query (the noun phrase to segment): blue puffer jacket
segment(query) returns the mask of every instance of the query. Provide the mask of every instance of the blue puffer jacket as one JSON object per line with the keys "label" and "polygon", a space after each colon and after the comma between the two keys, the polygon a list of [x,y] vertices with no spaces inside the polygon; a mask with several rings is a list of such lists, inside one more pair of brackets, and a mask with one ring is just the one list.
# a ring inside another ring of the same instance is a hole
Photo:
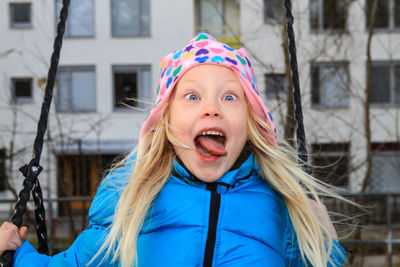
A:
{"label": "blue puffer jacket", "polygon": [[[215,183],[207,185],[192,177],[181,164],[174,162],[173,174],[155,200],[147,216],[138,239],[138,265],[146,267],[169,266],[218,266],[222,267],[265,266],[303,266],[295,235],[285,204],[280,195],[258,176],[258,168],[252,154],[237,169],[231,170]],[[113,220],[113,213],[125,184],[123,177],[129,177],[132,166],[128,165],[109,175],[101,184],[89,212],[90,221],[88,229],[82,232],[69,249],[52,257],[40,255],[27,241],[15,253],[15,266],[85,266],[98,250],[108,232],[107,228]],[[344,249],[335,241],[335,249],[331,256],[335,266],[341,266],[345,260],[341,255],[345,255]],[[120,263],[112,263],[107,260],[100,265],[111,266],[118,266]],[[92,265],[98,266],[101,256]]]}

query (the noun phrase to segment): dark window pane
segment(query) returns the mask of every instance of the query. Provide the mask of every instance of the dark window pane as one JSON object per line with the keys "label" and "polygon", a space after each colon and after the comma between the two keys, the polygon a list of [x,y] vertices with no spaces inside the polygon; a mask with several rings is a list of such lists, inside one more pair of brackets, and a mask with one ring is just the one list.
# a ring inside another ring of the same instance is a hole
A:
{"label": "dark window pane", "polygon": [[324,0],[323,3],[323,21],[324,29],[345,29],[347,10],[347,0]]}
{"label": "dark window pane", "polygon": [[265,77],[266,94],[267,98],[285,98],[286,96],[286,76],[283,74],[266,74]]}
{"label": "dark window pane", "polygon": [[11,16],[12,24],[16,25],[21,24],[30,24],[31,22],[31,4],[27,3],[28,4],[10,4]]}
{"label": "dark window pane", "polygon": [[138,90],[138,75],[136,72],[128,73],[121,73],[115,72],[115,107],[120,107],[133,106],[137,106]]}
{"label": "dark window pane", "polygon": [[99,157],[100,162],[98,171],[98,177],[100,177],[100,179],[104,178],[111,170],[114,165],[119,161],[123,159],[121,155],[111,154],[108,155],[101,155],[100,159]]}
{"label": "dark window pane", "polygon": [[336,186],[347,186],[348,182],[349,172],[349,165],[348,144],[314,144],[313,147],[313,164],[315,167],[313,171],[313,176],[329,184]]}
{"label": "dark window pane", "polygon": [[320,1],[318,0],[310,0],[310,25],[311,29],[315,30],[319,30],[319,19],[320,5]]}
{"label": "dark window pane", "polygon": [[32,96],[32,80],[28,79],[26,80],[14,80],[14,90],[15,98],[31,98]]}
{"label": "dark window pane", "polygon": [[[377,28],[388,28],[389,26],[389,0],[379,0],[378,3],[375,16],[375,22],[374,27]],[[367,0],[367,15],[366,17],[367,21],[367,25],[369,25],[370,18],[371,16],[373,0]]]}
{"label": "dark window pane", "polygon": [[381,66],[375,65],[377,66],[372,66],[371,73],[371,82],[370,99],[370,103],[390,103],[390,67],[388,66]]}
{"label": "dark window pane", "polygon": [[6,185],[6,162],[5,164],[6,157],[6,153],[5,149],[0,149],[0,191],[4,191],[6,188],[5,183]]}
{"label": "dark window pane", "polygon": [[395,26],[396,28],[400,28],[400,0],[395,0],[394,14],[395,22]]}
{"label": "dark window pane", "polygon": [[375,19],[375,27],[380,28],[385,28],[389,27],[389,0],[379,0],[378,3],[377,11]]}
{"label": "dark window pane", "polygon": [[282,23],[283,9],[283,5],[281,0],[264,0],[264,22],[267,23]]}
{"label": "dark window pane", "polygon": [[348,176],[348,160],[349,160],[347,156],[324,156],[322,155],[314,158],[314,165],[316,166],[314,170],[314,176],[329,184],[336,186],[347,186]]}
{"label": "dark window pane", "polygon": [[320,81],[319,74],[319,67],[315,66],[312,66],[311,69],[311,77],[312,95],[312,104],[319,104],[320,102],[320,91],[319,86],[320,88],[319,79]]}

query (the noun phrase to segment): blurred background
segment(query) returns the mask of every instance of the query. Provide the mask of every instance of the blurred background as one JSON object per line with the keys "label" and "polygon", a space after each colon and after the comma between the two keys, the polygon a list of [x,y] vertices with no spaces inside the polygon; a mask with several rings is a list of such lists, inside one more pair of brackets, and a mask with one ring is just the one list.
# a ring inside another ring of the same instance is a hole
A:
{"label": "blurred background", "polygon": [[[246,46],[255,69],[259,88],[274,116],[279,134],[291,142],[295,138],[289,62],[283,4],[281,0],[71,0],[55,91],[41,164],[45,168],[39,176],[44,194],[51,254],[65,249],[88,224],[87,212],[98,185],[115,159],[133,149],[137,142],[140,127],[154,101],[159,73],[159,61],[162,56],[185,45],[200,31],[204,31],[235,48]],[[337,215],[337,227],[344,246],[354,252],[349,254],[349,266],[400,266],[400,0],[298,0],[293,2],[294,23],[307,145],[312,163],[316,166],[313,173],[317,178],[336,186],[338,191],[353,200],[371,207],[368,213],[329,199],[324,200],[331,211],[354,217],[343,223]],[[18,168],[30,161],[59,13],[62,5],[62,0],[1,0],[0,8],[0,220],[8,220],[23,180]],[[30,205],[24,224],[34,226],[32,205]]]}

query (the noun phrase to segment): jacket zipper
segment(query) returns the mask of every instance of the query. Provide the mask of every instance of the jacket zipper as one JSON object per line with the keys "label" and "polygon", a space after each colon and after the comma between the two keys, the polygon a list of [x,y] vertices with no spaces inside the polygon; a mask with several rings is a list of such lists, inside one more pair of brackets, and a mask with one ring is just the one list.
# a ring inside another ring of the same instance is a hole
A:
{"label": "jacket zipper", "polygon": [[209,217],[209,224],[205,251],[203,263],[203,267],[212,267],[213,256],[215,247],[216,235],[217,226],[219,214],[221,199],[221,195],[217,193],[217,183],[211,183],[206,185],[206,189],[211,192],[210,208]]}

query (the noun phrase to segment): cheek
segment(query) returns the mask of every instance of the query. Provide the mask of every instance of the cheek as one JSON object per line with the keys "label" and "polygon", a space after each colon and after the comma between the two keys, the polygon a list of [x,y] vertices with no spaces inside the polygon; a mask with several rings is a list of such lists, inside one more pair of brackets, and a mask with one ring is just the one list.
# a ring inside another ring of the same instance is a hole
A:
{"label": "cheek", "polygon": [[189,135],[189,129],[191,129],[190,120],[188,120],[188,116],[184,116],[185,113],[181,112],[171,112],[170,121],[169,125],[171,130],[171,134],[176,138],[180,140],[180,141],[184,141]]}
{"label": "cheek", "polygon": [[247,121],[247,116],[243,116],[243,114],[237,114],[236,118],[235,119],[231,125],[232,126],[232,130],[235,135],[237,140],[235,141],[240,142],[244,140],[246,141],[248,136]]}
{"label": "cheek", "polygon": [[245,142],[248,138],[248,134],[247,119],[247,115],[246,110],[242,112],[238,117],[239,118],[237,123],[237,127],[239,132],[240,138],[241,140],[245,140]]}

